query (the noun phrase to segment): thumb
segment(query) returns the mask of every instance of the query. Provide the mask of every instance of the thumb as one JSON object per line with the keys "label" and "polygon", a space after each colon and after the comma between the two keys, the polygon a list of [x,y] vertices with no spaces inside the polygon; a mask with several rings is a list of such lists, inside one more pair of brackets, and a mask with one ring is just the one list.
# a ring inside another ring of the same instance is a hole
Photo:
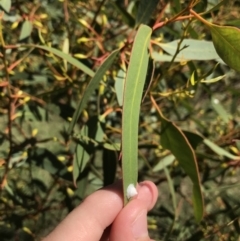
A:
{"label": "thumb", "polygon": [[148,234],[147,223],[147,212],[152,209],[155,204],[157,199],[158,193],[156,186],[150,181],[145,181],[147,182],[140,183],[137,188],[139,194],[127,204],[118,215],[112,225],[110,236],[110,241],[151,241]]}

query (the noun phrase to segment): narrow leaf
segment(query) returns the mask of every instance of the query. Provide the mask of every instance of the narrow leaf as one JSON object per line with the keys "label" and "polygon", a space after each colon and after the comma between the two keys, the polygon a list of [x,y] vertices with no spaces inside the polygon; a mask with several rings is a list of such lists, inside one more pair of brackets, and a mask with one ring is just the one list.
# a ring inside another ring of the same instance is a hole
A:
{"label": "narrow leaf", "polygon": [[197,222],[201,221],[203,214],[204,207],[202,194],[200,184],[200,180],[196,157],[193,148],[184,134],[174,123],[166,119],[162,114],[154,99],[151,96],[151,99],[161,118],[162,127],[161,144],[163,148],[170,150],[179,162],[180,166],[181,166],[192,181],[193,185],[193,200],[194,214]]}
{"label": "narrow leaf", "polygon": [[63,60],[67,60],[68,62],[84,72],[85,73],[92,77],[94,76],[94,72],[89,68],[85,65],[83,64],[79,61],[68,54],[65,53],[57,49],[51,47],[39,45],[32,45],[24,44],[20,46],[33,47],[35,47],[41,49],[42,49],[49,52],[54,54],[59,57],[63,59]]}
{"label": "narrow leaf", "polygon": [[[69,38],[65,38],[64,40],[62,49],[63,53],[68,54],[69,54]],[[67,72],[67,60],[65,59],[63,59],[64,67]]]}
{"label": "narrow leaf", "polygon": [[76,182],[79,175],[83,171],[87,164],[90,158],[90,156],[86,150],[85,150],[83,146],[78,143],[76,147],[76,148],[73,160],[73,178],[74,184],[76,187]]}
{"label": "narrow leaf", "polygon": [[224,79],[222,78],[226,77],[226,75],[222,75],[214,78],[212,78],[205,80],[204,79],[199,82],[203,83],[212,83],[219,82],[217,81]]}
{"label": "narrow leaf", "polygon": [[123,70],[121,68],[118,72],[116,77],[115,78],[115,87],[114,85],[115,89],[117,98],[119,106],[122,106],[123,100],[123,93],[124,85],[126,74],[127,73]]}
{"label": "narrow leaf", "polygon": [[204,139],[203,143],[204,141],[204,145],[205,144],[217,154],[220,156],[224,156],[230,159],[236,160],[240,160],[240,157],[239,156],[235,156],[228,152],[224,149],[220,147],[214,143],[207,139]]}
{"label": "narrow leaf", "polygon": [[232,118],[230,114],[226,111],[224,107],[223,107],[218,99],[213,97],[211,100],[211,104],[213,108],[216,112],[227,125]]}
{"label": "narrow leaf", "polygon": [[139,120],[140,106],[143,90],[145,80],[147,72],[148,62],[149,58],[148,49],[151,33],[152,33],[151,28],[145,25],[141,25],[138,31],[134,41],[127,73],[124,89],[123,107],[122,126],[122,158],[123,178],[124,200],[125,205],[128,202],[126,193],[127,187],[131,184],[136,185],[137,181],[138,167],[138,126]]}
{"label": "narrow leaf", "polygon": [[149,21],[151,17],[154,10],[156,10],[156,8],[158,4],[159,1],[157,0],[150,0],[152,1],[146,0],[141,0],[139,4],[136,20],[136,24],[147,24]]}
{"label": "narrow leaf", "polygon": [[152,171],[154,172],[158,172],[162,170],[173,163],[175,159],[176,159],[174,155],[170,154],[171,155],[168,155],[161,159],[157,164],[158,165],[155,165]]}
{"label": "narrow leaf", "polygon": [[175,194],[174,184],[169,172],[169,170],[165,167],[164,166],[164,171],[167,179],[170,193],[172,197],[172,201],[175,215],[176,215],[177,207],[176,195]]}
{"label": "narrow leaf", "polygon": [[22,40],[30,36],[30,35],[32,31],[32,26],[33,28],[32,24],[33,23],[27,20],[25,21],[24,22],[22,26],[21,31],[19,38],[19,40]]}
{"label": "narrow leaf", "polygon": [[99,68],[92,79],[91,80],[85,90],[81,100],[80,101],[73,116],[73,118],[69,127],[68,133],[71,134],[73,130],[74,126],[78,119],[81,113],[85,107],[89,98],[93,92],[98,86],[100,81],[102,80],[103,76],[105,73],[110,67],[119,51],[119,49],[118,49],[114,51],[107,57],[107,58]]}

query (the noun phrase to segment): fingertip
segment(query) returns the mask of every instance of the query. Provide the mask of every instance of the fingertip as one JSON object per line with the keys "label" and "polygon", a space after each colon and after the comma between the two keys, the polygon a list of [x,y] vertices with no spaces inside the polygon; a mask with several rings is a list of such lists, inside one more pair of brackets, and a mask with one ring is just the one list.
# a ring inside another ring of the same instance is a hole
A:
{"label": "fingertip", "polygon": [[113,224],[111,229],[110,240],[121,241],[126,241],[124,240],[133,241],[137,240],[142,241],[151,241],[148,235],[147,222],[147,212],[152,209],[156,202],[158,196],[158,192],[157,188],[153,182],[145,181],[137,185],[138,194],[132,198],[129,202],[121,211],[118,215]]}
{"label": "fingertip", "polygon": [[158,190],[156,186],[153,182],[149,181],[146,181],[139,183],[137,188],[138,192],[138,194],[136,198],[142,200],[146,205],[148,211],[152,209],[156,203],[158,196]]}

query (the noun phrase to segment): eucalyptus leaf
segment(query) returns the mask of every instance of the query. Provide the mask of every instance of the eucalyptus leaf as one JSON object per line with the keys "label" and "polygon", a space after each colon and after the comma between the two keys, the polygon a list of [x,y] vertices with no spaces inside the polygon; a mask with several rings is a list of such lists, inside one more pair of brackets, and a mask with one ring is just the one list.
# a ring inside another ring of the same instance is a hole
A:
{"label": "eucalyptus leaf", "polygon": [[188,140],[194,150],[195,150],[200,143],[202,143],[203,139],[203,137],[195,133],[188,131],[183,131],[184,134]]}
{"label": "eucalyptus leaf", "polygon": [[4,9],[4,12],[5,10],[8,14],[11,8],[12,3],[11,0],[1,0],[0,2],[0,6]]}
{"label": "eucalyptus leaf", "polygon": [[166,119],[162,114],[154,99],[151,97],[153,103],[160,116],[162,125],[161,136],[161,144],[163,148],[170,150],[179,162],[180,166],[181,166],[192,181],[193,185],[193,201],[194,213],[196,221],[200,222],[203,216],[204,207],[202,194],[200,184],[200,180],[198,168],[195,153],[191,145],[186,137],[182,131],[172,122]]}
{"label": "eucalyptus leaf", "polygon": [[176,214],[177,208],[176,194],[175,193],[174,184],[172,178],[171,178],[169,170],[165,167],[164,166],[164,171],[167,179],[170,193],[171,193],[173,206],[175,214]]}
{"label": "eucalyptus leaf", "polygon": [[119,143],[115,143],[111,144],[109,143],[105,143],[104,142],[103,147],[109,150],[116,151],[120,151],[121,149],[121,144]]}
{"label": "eucalyptus leaf", "polygon": [[[177,56],[175,61],[177,62],[182,61],[197,60],[201,61],[206,60],[215,60],[221,63],[223,63],[223,62],[215,50],[213,42],[209,41],[202,40],[188,39],[184,39],[182,42],[181,47],[187,46],[182,50],[181,50]],[[166,52],[172,56],[175,54],[180,39],[167,43],[159,43],[159,46]],[[155,60],[162,61],[171,61],[172,57],[166,57],[164,54],[163,56],[156,52],[154,52],[153,57]]]}
{"label": "eucalyptus leaf", "polygon": [[39,45],[33,45],[23,44],[20,46],[32,47],[39,48],[54,54],[59,57],[63,59],[63,60],[67,60],[68,62],[76,67],[81,70],[88,75],[92,77],[94,76],[94,72],[88,67],[79,61],[68,54],[65,53],[59,50],[52,47],[45,46]]}
{"label": "eucalyptus leaf", "polygon": [[230,114],[228,113],[227,112],[222,105],[219,100],[219,99],[212,97],[211,102],[211,104],[213,108],[216,112],[226,124],[229,123],[229,122],[232,118]]}
{"label": "eucalyptus leaf", "polygon": [[90,158],[90,155],[88,153],[81,144],[78,143],[76,147],[76,148],[73,160],[73,180],[76,187],[76,182],[79,175],[83,171],[87,164]]}
{"label": "eucalyptus leaf", "polygon": [[128,26],[133,27],[134,27],[135,21],[131,14],[128,13],[125,8],[122,7],[119,2],[116,2],[116,3],[113,1],[111,1],[111,3],[119,14],[122,16],[123,20]]}
{"label": "eucalyptus leaf", "polygon": [[115,78],[115,87],[114,85],[115,89],[117,98],[119,106],[122,106],[123,100],[123,93],[124,85],[126,74],[127,73],[123,70],[121,68],[118,72],[116,77]]}
{"label": "eucalyptus leaf", "polygon": [[152,171],[154,172],[158,172],[162,170],[173,163],[175,159],[176,159],[174,155],[170,154],[171,155],[168,155],[163,158],[154,166]]}
{"label": "eucalyptus leaf", "polygon": [[136,24],[147,24],[149,21],[151,17],[154,10],[156,10],[156,6],[157,7],[159,1],[157,0],[141,0],[139,4],[138,9],[136,20]]}
{"label": "eucalyptus leaf", "polygon": [[205,80],[204,79],[199,82],[203,83],[212,83],[219,82],[217,81],[224,79],[222,78],[226,77],[226,75],[222,75],[214,78],[212,78]]}
{"label": "eucalyptus leaf", "polygon": [[237,71],[240,71],[240,31],[238,28],[234,27],[224,26],[220,26],[212,24],[208,25],[209,29],[210,27],[213,42],[216,50],[218,54],[226,64]]}
{"label": "eucalyptus leaf", "polygon": [[33,23],[28,20],[25,20],[22,26],[21,31],[19,38],[20,41],[30,36],[32,31],[33,25],[31,24]]}
{"label": "eucalyptus leaf", "polygon": [[240,31],[238,28],[229,26],[222,26],[213,24],[207,21],[198,14],[192,10],[189,11],[199,20],[208,27],[211,32],[212,38],[213,43],[216,50],[216,51],[220,57],[228,66],[237,71],[240,71],[240,47],[239,43],[240,39]]}
{"label": "eucalyptus leaf", "polygon": [[107,58],[99,68],[89,83],[85,90],[81,100],[80,101],[77,107],[73,117],[71,123],[69,127],[68,133],[71,134],[73,130],[74,126],[78,119],[81,113],[85,107],[89,98],[95,89],[97,88],[105,73],[110,67],[119,51],[119,49],[113,51]]}
{"label": "eucalyptus leaf", "polygon": [[148,50],[152,29],[145,25],[140,25],[137,33],[135,37],[131,53],[124,89],[123,107],[122,120],[122,161],[123,181],[124,201],[125,205],[128,201],[127,196],[127,189],[130,184],[136,185],[137,181],[138,169],[138,126],[139,120],[140,106],[147,70],[149,58]]}
{"label": "eucalyptus leaf", "polygon": [[[65,38],[63,42],[63,46],[62,49],[63,53],[68,54],[69,54],[69,38]],[[67,60],[65,59],[63,59],[64,67],[67,72]]]}
{"label": "eucalyptus leaf", "polygon": [[217,145],[208,139],[204,139],[203,141],[205,145],[206,145],[213,151],[220,156],[224,156],[230,159],[236,160],[240,160],[240,156],[237,156],[233,155],[221,147]]}

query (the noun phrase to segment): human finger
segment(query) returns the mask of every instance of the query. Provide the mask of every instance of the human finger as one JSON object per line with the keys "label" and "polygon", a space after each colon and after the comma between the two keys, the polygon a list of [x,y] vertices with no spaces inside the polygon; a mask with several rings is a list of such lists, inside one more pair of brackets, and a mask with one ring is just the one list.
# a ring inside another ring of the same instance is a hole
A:
{"label": "human finger", "polygon": [[83,202],[83,203],[76,208],[57,226],[55,230],[46,237],[43,241],[56,241],[54,240],[63,241],[69,240],[74,241],[84,241],[82,240],[95,241],[100,240],[104,230],[112,223],[120,211],[123,207],[122,192],[122,186],[120,181],[114,184],[99,190],[87,197]]}
{"label": "human finger", "polygon": [[139,184],[137,188],[138,192],[137,197],[132,200],[123,208],[114,221],[111,230],[110,237],[110,241],[150,241],[151,239],[149,238],[147,224],[147,212],[152,209],[156,202],[158,196],[158,192],[157,188],[153,183],[149,181],[144,182]]}

